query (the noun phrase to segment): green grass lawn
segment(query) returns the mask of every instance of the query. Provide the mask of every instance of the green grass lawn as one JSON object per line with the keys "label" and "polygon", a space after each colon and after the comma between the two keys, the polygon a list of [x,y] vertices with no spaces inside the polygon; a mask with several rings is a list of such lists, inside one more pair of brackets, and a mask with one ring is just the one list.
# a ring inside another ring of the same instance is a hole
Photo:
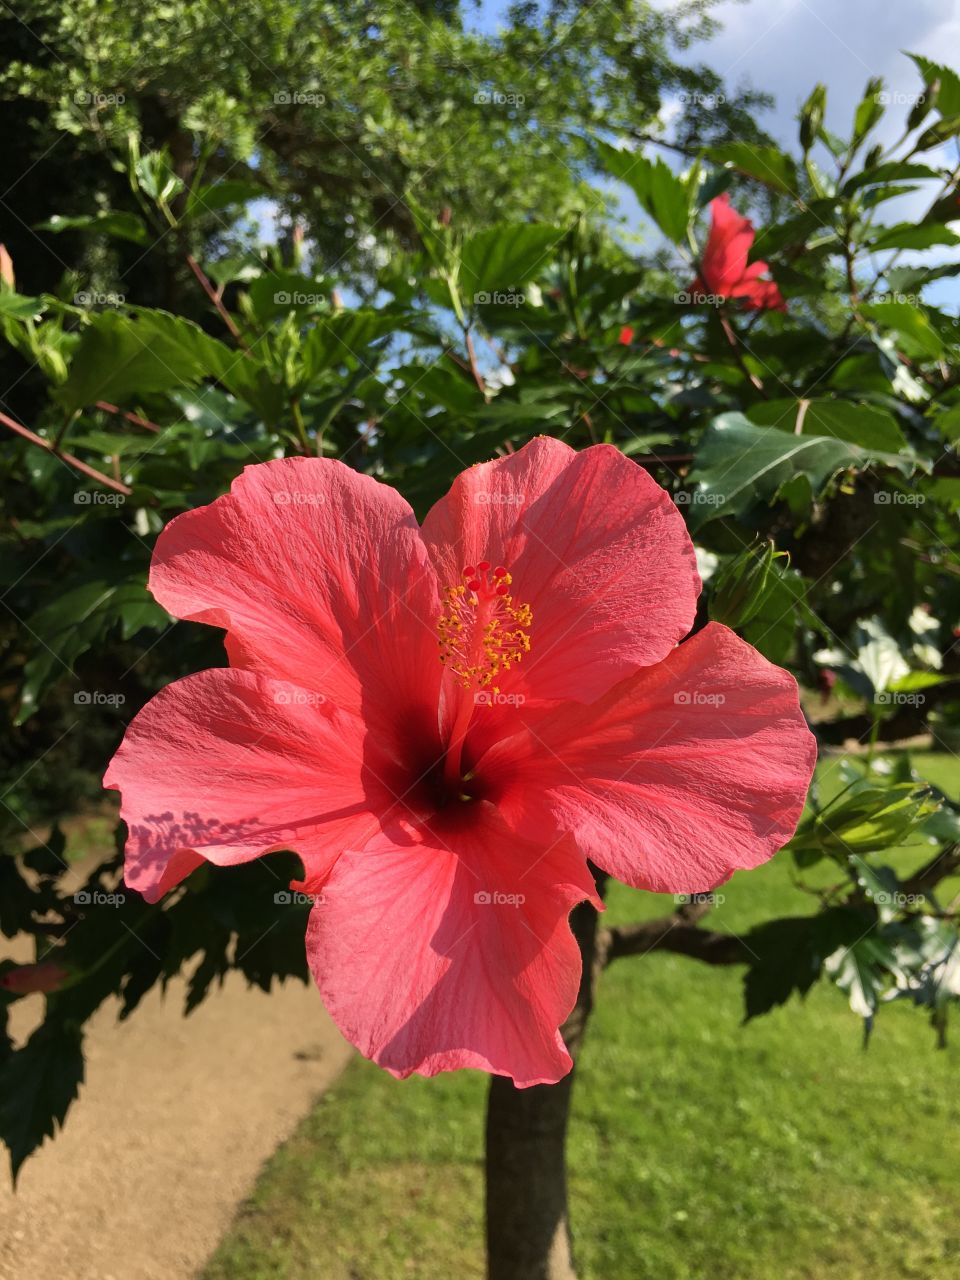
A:
{"label": "green grass lawn", "polygon": [[[859,1023],[838,991],[822,983],[807,998],[742,1026],[741,970],[712,968],[675,955],[620,960],[605,973],[579,1072],[570,1140],[571,1206],[577,1256],[583,1280],[954,1280],[960,1273],[960,1188],[957,1151],[959,1043],[939,1053],[924,1014],[900,1003],[882,1008],[868,1052],[863,1050]],[[262,1277],[321,1280],[480,1280],[482,1272],[482,1137],[485,1079],[475,1072],[399,1082],[358,1058],[268,1163],[249,1201],[203,1274],[203,1280],[258,1280]],[[711,923],[738,932],[775,915],[808,911],[812,902],[791,884],[787,857],[732,879]],[[638,918],[670,909],[667,901],[617,886],[609,897],[611,920]],[[960,770],[953,756],[917,757],[923,773],[954,796],[960,791]],[[907,866],[924,860],[923,850],[898,854]],[[830,791],[830,763],[820,775]]]}

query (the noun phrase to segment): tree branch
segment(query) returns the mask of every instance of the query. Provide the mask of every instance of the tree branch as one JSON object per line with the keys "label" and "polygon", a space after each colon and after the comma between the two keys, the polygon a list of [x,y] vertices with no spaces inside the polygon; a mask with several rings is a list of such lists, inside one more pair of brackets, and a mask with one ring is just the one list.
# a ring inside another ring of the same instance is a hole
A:
{"label": "tree branch", "polygon": [[902,891],[908,895],[917,895],[924,894],[960,868],[960,842],[948,846],[923,866],[912,876],[902,882]]}
{"label": "tree branch", "polygon": [[65,463],[110,489],[127,496],[132,493],[132,489],[118,480],[115,480],[85,463],[70,453],[61,450],[52,442],[42,437],[0,412],[0,422],[21,437],[51,453]]}
{"label": "tree branch", "polygon": [[605,967],[622,956],[643,955],[656,950],[673,952],[716,965],[728,965],[748,962],[751,956],[750,948],[735,935],[701,928],[695,923],[713,907],[710,901],[686,903],[673,914],[646,921],[603,929],[599,934],[597,947],[600,966]]}

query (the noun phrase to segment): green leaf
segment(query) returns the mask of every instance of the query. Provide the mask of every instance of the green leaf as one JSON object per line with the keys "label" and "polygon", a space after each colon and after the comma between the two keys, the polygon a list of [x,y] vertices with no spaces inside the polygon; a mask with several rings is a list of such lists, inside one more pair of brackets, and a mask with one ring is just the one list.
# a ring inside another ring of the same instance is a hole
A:
{"label": "green leaf", "polygon": [[901,896],[900,881],[895,871],[890,866],[872,866],[859,855],[853,855],[850,860],[852,869],[857,881],[873,904],[877,907],[880,920],[885,922],[895,917],[899,909],[899,900]]}
{"label": "green leaf", "polygon": [[188,219],[219,211],[232,205],[249,201],[265,194],[263,188],[249,181],[229,179],[191,189],[187,200],[186,213]]}
{"label": "green leaf", "polygon": [[54,215],[49,219],[36,225],[37,229],[57,233],[75,230],[89,230],[99,234],[110,235],[142,245],[148,244],[150,239],[149,230],[141,217],[131,212],[117,211],[100,211],[96,214],[71,216]]}
{"label": "green leaf", "polygon": [[936,170],[928,166],[916,164],[905,161],[891,161],[866,168],[846,181],[842,189],[842,194],[849,195],[866,186],[927,179],[935,179],[940,176]]}
{"label": "green leaf", "polygon": [[868,82],[863,96],[855,111],[853,138],[856,143],[860,143],[863,139],[875,126],[883,116],[885,109],[882,95],[883,85],[882,79],[874,78]]}
{"label": "green leaf", "polygon": [[45,303],[40,299],[19,294],[12,290],[0,287],[0,319],[21,320],[25,321],[38,319],[46,307]]}
{"label": "green leaf", "polygon": [[126,407],[137,402],[143,394],[192,385],[206,377],[219,377],[244,357],[208,336],[194,323],[163,311],[141,311],[131,316],[108,310],[92,316],[75,349],[66,382],[54,393],[57,401],[70,413],[102,399]]}
{"label": "green leaf", "polygon": [[758,427],[741,414],[733,412],[715,419],[708,427],[697,450],[691,477],[697,487],[692,497],[689,524],[692,531],[718,516],[742,515],[759,501],[772,502],[784,486],[800,476],[808,483],[812,494],[818,494],[834,476],[847,469],[863,469],[873,463],[882,463],[909,475],[917,465],[910,459],[880,450],[866,449],[845,440],[822,436],[792,435],[776,428]]}
{"label": "green leaf", "polygon": [[732,168],[777,190],[790,195],[797,195],[799,191],[796,167],[792,158],[776,147],[744,142],[732,142],[708,147],[706,151],[707,156],[716,163]]}
{"label": "green leaf", "polygon": [[747,415],[751,421],[764,426],[772,426],[792,434],[814,435],[844,440],[868,450],[878,450],[891,454],[907,449],[907,443],[893,414],[872,406],[836,399],[793,400],[779,399],[763,402],[751,407]]}
{"label": "green leaf", "polygon": [[861,856],[909,843],[936,807],[927,790],[912,782],[880,784],[861,778],[846,789],[818,813],[805,818],[787,847],[795,854],[813,852],[825,855],[845,866],[853,855]]}
{"label": "green leaf", "polygon": [[637,152],[620,149],[600,141],[597,148],[605,170],[631,187],[643,208],[672,242],[679,243],[685,241],[690,209],[690,194],[684,184],[659,157],[653,160]]}
{"label": "green leaf", "polygon": [[901,338],[901,345],[907,355],[937,358],[944,353],[944,343],[932,325],[926,312],[922,307],[903,301],[864,303],[861,308],[864,314],[877,321],[882,327],[896,332]]}
{"label": "green leaf", "polygon": [[146,153],[136,160],[134,170],[136,179],[144,193],[161,205],[165,205],[184,188],[183,181],[173,171],[169,154],[165,148],[160,150]]}
{"label": "green leaf", "polygon": [[304,339],[302,353],[305,385],[308,385],[324,371],[342,366],[349,360],[354,359],[365,362],[369,345],[403,327],[403,317],[396,314],[368,309],[361,309],[354,311],[345,311],[329,317],[318,318]]}
{"label": "green leaf", "polygon": [[543,273],[552,260],[564,233],[554,226],[538,224],[498,225],[477,233],[465,241],[460,252],[459,282],[464,303],[468,305],[477,301],[477,295],[512,289],[521,290],[524,283]]}
{"label": "green leaf", "polygon": [[68,1108],[77,1096],[84,1074],[81,1030],[72,1024],[49,1019],[35,1031],[23,1047],[10,1054],[0,1066],[0,1137],[9,1149],[12,1173],[15,1180],[25,1159],[62,1125]]}
{"label": "green leaf", "polygon": [[824,971],[847,996],[851,1009],[869,1023],[875,1014],[888,974],[897,968],[896,958],[889,944],[871,930],[864,936],[847,945],[843,945],[824,960]]}
{"label": "green leaf", "polygon": [[952,114],[943,118],[932,125],[923,132],[914,144],[914,150],[919,151],[928,150],[938,146],[956,136],[960,131],[960,114]]}
{"label": "green leaf", "polygon": [[908,54],[920,71],[926,85],[931,85],[936,81],[940,82],[937,97],[937,107],[945,117],[960,114],[960,78],[954,70],[942,64],[937,63],[921,55]]}
{"label": "green leaf", "polygon": [[952,245],[960,242],[960,237],[947,226],[940,224],[920,224],[902,223],[891,227],[882,229],[869,246],[872,251],[891,250],[920,250],[939,245]]}

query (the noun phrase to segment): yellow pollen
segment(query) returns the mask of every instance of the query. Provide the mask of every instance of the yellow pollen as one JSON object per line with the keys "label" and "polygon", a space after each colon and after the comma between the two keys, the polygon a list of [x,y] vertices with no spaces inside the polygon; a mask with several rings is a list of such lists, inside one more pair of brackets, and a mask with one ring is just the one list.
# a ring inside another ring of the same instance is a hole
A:
{"label": "yellow pollen", "polygon": [[438,623],[440,661],[450,669],[464,687],[492,688],[493,694],[500,691],[492,683],[501,672],[510,670],[530,649],[529,629],[532,623],[532,613],[529,605],[515,601],[509,590],[513,578],[502,565],[491,570],[489,563],[481,562],[476,566],[468,566],[462,573],[467,582],[444,588],[446,608]]}

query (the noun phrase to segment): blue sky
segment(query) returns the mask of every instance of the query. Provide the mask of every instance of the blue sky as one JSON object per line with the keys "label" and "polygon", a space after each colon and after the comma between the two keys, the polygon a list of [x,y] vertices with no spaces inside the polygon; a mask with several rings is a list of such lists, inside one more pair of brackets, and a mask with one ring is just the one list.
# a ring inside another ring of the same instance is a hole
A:
{"label": "blue sky", "polygon": [[[745,0],[723,0],[713,11],[724,27],[712,41],[695,45],[681,57],[713,66],[731,87],[748,86],[772,93],[777,104],[760,122],[783,145],[794,152],[797,145],[796,112],[818,80],[828,85],[827,128],[848,134],[853,113],[870,76],[882,76],[893,101],[876,132],[876,139],[888,145],[900,134],[907,109],[901,102],[921,88],[919,75],[905,52],[917,53],[960,67],[960,0]],[[890,202],[885,222],[916,217],[930,201],[927,194]],[[507,6],[499,0],[483,0],[471,23],[481,30],[494,31]],[[952,279],[934,284],[926,294],[930,301],[953,310],[960,301],[960,283]],[[643,229],[643,218],[634,204],[623,204],[633,229]],[[662,8],[670,8],[669,0],[654,0]],[[666,103],[667,119],[672,108]]]}

